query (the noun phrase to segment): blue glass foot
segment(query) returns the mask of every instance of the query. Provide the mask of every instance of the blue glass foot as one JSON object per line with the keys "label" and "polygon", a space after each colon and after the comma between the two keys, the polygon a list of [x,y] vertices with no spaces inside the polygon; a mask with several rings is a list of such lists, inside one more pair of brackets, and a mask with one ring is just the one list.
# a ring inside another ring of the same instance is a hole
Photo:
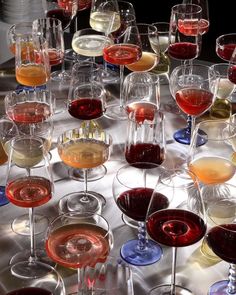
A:
{"label": "blue glass foot", "polygon": [[226,280],[221,280],[223,281],[219,281],[213,284],[210,288],[208,292],[208,295],[227,295],[232,294],[227,291],[228,287],[228,281]]}
{"label": "blue glass foot", "polygon": [[163,252],[161,247],[155,242],[151,240],[148,240],[147,247],[143,250],[139,250],[138,242],[140,242],[136,239],[128,241],[121,247],[120,253],[122,258],[128,263],[134,265],[141,266],[150,265],[158,261],[162,256]]}
{"label": "blue glass foot", "polygon": [[5,186],[0,186],[0,206],[3,206],[9,203],[9,201],[6,196],[5,193]]}
{"label": "blue glass foot", "polygon": [[[182,144],[189,145],[190,145],[191,139],[191,129],[187,127],[176,131],[173,136],[176,141]],[[207,139],[201,136],[199,136],[199,138],[197,140],[197,145],[200,146],[205,144],[207,140]],[[205,131],[199,130],[199,134],[202,135],[206,135]]]}

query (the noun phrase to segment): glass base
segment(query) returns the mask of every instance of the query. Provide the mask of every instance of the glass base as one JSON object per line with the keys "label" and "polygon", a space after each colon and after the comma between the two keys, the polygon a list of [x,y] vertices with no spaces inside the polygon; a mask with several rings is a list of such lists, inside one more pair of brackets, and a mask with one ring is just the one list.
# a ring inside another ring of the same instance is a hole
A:
{"label": "glass base", "polygon": [[140,242],[136,239],[127,242],[121,247],[120,254],[123,259],[128,263],[133,265],[140,266],[150,265],[158,261],[159,261],[163,254],[162,248],[155,242],[151,240],[148,240],[147,246],[145,250],[138,250],[138,242]]}
{"label": "glass base", "polygon": [[[29,215],[28,214],[24,214],[14,219],[12,223],[11,222],[11,227],[14,233],[26,236],[30,236],[29,217]],[[34,233],[35,235],[40,234],[46,231],[47,228],[49,223],[49,219],[46,216],[38,214],[34,214],[34,221],[35,219],[34,225],[34,229],[35,229]]]}
{"label": "glass base", "polygon": [[[106,175],[107,171],[107,168],[103,165],[101,165],[95,168],[87,169],[87,181],[90,182],[98,180],[102,178]],[[69,172],[69,177],[75,180],[79,181],[84,182],[84,174],[83,169],[78,169],[70,168],[68,174]]]}
{"label": "glass base", "polygon": [[82,190],[81,192],[77,192],[68,194],[61,198],[59,202],[59,209],[60,213],[65,213],[77,211],[78,212],[85,212],[87,211],[101,214],[102,204],[105,204],[106,202],[105,198],[100,194],[96,193],[97,192],[88,191],[85,199],[85,194]]}
{"label": "glass base", "polygon": [[228,290],[227,292],[228,288],[228,281],[226,280],[221,280],[223,281],[219,281],[215,283],[210,287],[208,291],[208,295],[226,295],[233,294],[235,293],[230,293]]}
{"label": "glass base", "polygon": [[[165,285],[160,285],[152,289],[148,294],[149,295],[172,295],[171,290],[171,285],[169,284],[163,284]],[[175,295],[189,295],[194,294],[191,291],[185,288],[178,285],[176,285],[175,288]]]}
{"label": "glass base", "polygon": [[104,115],[106,117],[113,120],[119,120],[119,121],[123,120],[127,120],[127,114],[125,110],[117,104],[113,104],[115,105],[108,105],[106,109],[106,111]]}
{"label": "glass base", "polygon": [[[29,261],[30,255],[30,251],[28,250],[24,250],[26,251],[19,252],[14,255],[10,260],[9,265],[14,265],[20,263],[27,263],[30,265]],[[36,262],[39,262],[44,263],[53,267],[57,264],[56,263],[50,259],[47,255],[45,250],[41,249],[36,249],[35,252],[36,258]]]}
{"label": "glass base", "polygon": [[[176,141],[182,144],[189,145],[190,145],[191,139],[191,130],[187,127],[176,131],[173,136]],[[197,146],[205,145],[206,141],[204,138],[200,137],[197,140]],[[200,134],[205,135],[206,133],[200,130],[199,129]]]}
{"label": "glass base", "polygon": [[121,217],[123,222],[127,225],[133,228],[136,228],[136,230],[139,226],[138,221],[135,220],[130,218],[126,215],[122,213]]}
{"label": "glass base", "polygon": [[9,203],[9,201],[5,194],[5,186],[0,186],[0,206],[3,206]]}

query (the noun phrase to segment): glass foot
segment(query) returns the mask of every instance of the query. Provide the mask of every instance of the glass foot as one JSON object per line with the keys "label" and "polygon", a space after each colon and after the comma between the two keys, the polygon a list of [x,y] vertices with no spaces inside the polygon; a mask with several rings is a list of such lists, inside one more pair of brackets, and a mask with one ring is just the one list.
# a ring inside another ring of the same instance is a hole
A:
{"label": "glass foot", "polygon": [[127,114],[125,110],[117,104],[113,104],[115,105],[109,105],[107,106],[106,111],[104,115],[106,117],[113,120],[127,120]]}
{"label": "glass foot", "polygon": [[143,266],[152,264],[158,261],[162,256],[163,252],[161,247],[155,242],[149,239],[145,250],[138,250],[138,245],[139,241],[134,239],[127,242],[121,247],[120,253],[122,258],[128,263],[133,264],[131,265]]}
{"label": "glass foot", "polygon": [[9,201],[5,194],[5,186],[0,186],[0,206],[3,206],[9,203]]}
{"label": "glass foot", "polygon": [[226,280],[221,280],[223,281],[219,281],[215,283],[209,288],[208,295],[224,295],[235,294],[230,292],[228,290],[228,281]]}
{"label": "glass foot", "polygon": [[[167,284],[163,285],[160,285],[152,289],[148,294],[149,295],[171,295],[174,293],[171,293],[171,285]],[[189,295],[194,294],[191,291],[183,287],[176,285],[174,294],[177,295]]]}
{"label": "glass foot", "polygon": [[[174,136],[173,136],[176,141],[182,144],[189,145],[190,145],[191,139],[191,131],[188,127],[179,130],[174,133]],[[199,136],[199,138],[197,140],[197,145],[200,146],[205,144],[206,143],[206,139],[202,138],[204,137]],[[205,135],[207,134],[203,131],[199,130],[199,131],[201,135]]]}
{"label": "glass foot", "polygon": [[139,226],[138,221],[135,220],[130,218],[126,215],[122,213],[121,217],[123,222],[127,225],[133,228],[136,228],[136,230]]}
{"label": "glass foot", "polygon": [[[9,265],[14,265],[20,263],[25,263],[25,265],[29,264],[29,265],[31,264],[29,260],[30,258],[30,251],[28,250],[24,250],[26,251],[19,252],[14,255],[10,260]],[[36,262],[43,263],[44,263],[53,267],[57,264],[56,263],[50,259],[47,255],[45,250],[41,249],[36,249],[35,252],[36,258]]]}
{"label": "glass foot", "polygon": [[[29,216],[28,214],[24,214],[24,215],[18,217],[14,219],[11,225],[12,230],[17,234],[23,235],[25,236],[29,236],[30,234],[29,220]],[[34,222],[35,230],[34,235],[40,234],[46,231],[47,228],[49,223],[49,219],[46,216],[38,214],[35,214],[34,216],[35,224]]]}
{"label": "glass foot", "polygon": [[88,211],[90,212],[99,213],[100,215],[102,207],[105,205],[106,201],[104,197],[100,194],[96,193],[97,192],[88,191],[85,199],[85,195],[83,191],[79,192],[77,192],[68,194],[61,198],[59,202],[59,209],[60,213],[75,212],[73,211],[84,212]]}
{"label": "glass foot", "polygon": [[[103,165],[101,165],[95,168],[87,169],[87,181],[90,182],[98,180],[102,178],[106,175],[107,171],[107,168]],[[69,177],[75,180],[79,181],[84,182],[84,173],[82,169],[78,169],[70,168],[69,171]]]}

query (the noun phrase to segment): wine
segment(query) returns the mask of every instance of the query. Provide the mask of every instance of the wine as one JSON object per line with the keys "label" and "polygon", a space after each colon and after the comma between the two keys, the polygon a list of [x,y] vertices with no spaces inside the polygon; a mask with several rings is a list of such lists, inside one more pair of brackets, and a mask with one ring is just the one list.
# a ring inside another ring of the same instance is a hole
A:
{"label": "wine", "polygon": [[[140,102],[134,102],[127,105],[126,108],[127,113],[134,112],[135,112],[135,119],[138,123],[142,123],[146,120],[150,120],[151,122],[154,118],[154,115],[157,109],[157,105],[153,103],[147,102],[142,102],[138,101]],[[158,101],[157,104],[159,103]]]}
{"label": "wine", "polygon": [[8,115],[10,119],[17,123],[28,123],[26,124],[38,123],[44,121],[49,117],[51,116],[51,112],[50,107],[49,105],[43,102],[35,101],[28,101],[24,102],[20,102],[15,104],[15,105],[8,107],[7,112]]}
{"label": "wine", "polygon": [[162,209],[164,210],[157,211],[150,215],[147,220],[147,229],[149,236],[157,242],[167,246],[178,247],[182,247],[191,245],[199,241],[204,235],[206,231],[206,226],[203,220],[197,215],[192,212],[180,209]]}
{"label": "wine", "polygon": [[140,47],[136,45],[130,44],[115,44],[104,48],[103,53],[103,57],[106,62],[117,65],[127,65],[133,63],[137,61],[141,58],[142,54]]}
{"label": "wine", "polygon": [[183,112],[189,115],[197,116],[200,115],[210,108],[212,104],[213,100],[213,95],[214,94],[209,91],[203,89],[197,88],[185,88],[176,92],[175,96],[176,98],[176,102]]}
{"label": "wine", "polygon": [[[153,189],[147,188],[143,188],[139,187],[141,188],[135,188],[124,192],[120,194],[117,200],[117,204],[120,209],[124,214],[133,219],[137,221],[141,221],[144,222],[145,220],[149,204],[153,193]],[[168,204],[168,200],[164,195],[157,193],[155,193],[155,203],[153,203],[153,206],[154,210],[160,210],[168,207],[169,203]]]}
{"label": "wine", "polygon": [[23,65],[21,66],[16,68],[16,78],[17,82],[23,85],[28,86],[33,86],[31,87],[43,85],[48,81],[50,74],[46,72],[45,66],[41,64],[35,64],[31,63],[33,64]]}
{"label": "wine", "polygon": [[52,10],[51,10],[46,13],[46,17],[50,17],[58,19],[62,22],[62,27],[64,31],[70,24],[72,16],[72,13],[70,11],[63,9],[54,9]]}
{"label": "wine", "polygon": [[176,43],[170,44],[168,48],[168,52],[171,57],[175,59],[187,60],[196,58],[198,55],[198,46],[195,44],[188,42],[179,42],[181,43]]}
{"label": "wine", "polygon": [[68,141],[62,145],[58,146],[58,152],[63,162],[67,165],[71,167],[78,168],[93,168],[101,165],[108,159],[109,155],[109,146],[101,141],[89,139],[79,139],[72,142]]}
{"label": "wine", "polygon": [[103,55],[103,48],[112,44],[113,44],[113,41],[108,37],[101,35],[92,34],[90,35],[84,35],[73,38],[72,43],[72,47],[74,51],[78,54],[85,56],[94,57]]}
{"label": "wine", "polygon": [[71,101],[68,108],[68,113],[69,111],[70,115],[78,119],[85,120],[89,120],[96,119],[102,116],[105,111],[102,101],[99,99],[94,99],[85,98],[81,99],[78,99]]}
{"label": "wine", "polygon": [[90,20],[89,20],[91,28],[92,28],[97,31],[105,33],[111,33],[119,29],[121,21],[120,20],[120,15],[117,13],[110,11],[105,12],[99,11],[95,11],[97,12],[92,12],[90,16]]}
{"label": "wine", "polygon": [[125,157],[128,163],[145,162],[159,164],[159,165],[164,161],[165,157],[165,152],[164,148],[161,148],[158,144],[146,143],[137,143],[135,144],[127,145],[125,151]]}
{"label": "wine", "polygon": [[8,158],[7,154],[6,153],[1,142],[0,143],[0,165],[1,165],[7,162]]}
{"label": "wine", "polygon": [[218,45],[216,49],[216,52],[219,57],[224,60],[228,62],[229,62],[232,56],[234,50],[236,46],[236,44],[231,43],[233,44]]}
{"label": "wine", "polygon": [[26,208],[30,208],[40,206],[48,202],[52,198],[51,184],[49,180],[45,178],[37,176],[30,176],[26,177],[22,177],[10,182],[6,186],[6,195],[10,202],[17,206]]}
{"label": "wine", "polygon": [[226,119],[230,118],[230,117],[232,113],[232,107],[231,102],[227,99],[219,99],[217,98],[211,108],[210,111],[209,115],[211,119]]}
{"label": "wine", "polygon": [[53,293],[45,289],[36,287],[26,287],[19,289],[6,293],[5,295],[53,295]]}
{"label": "wine", "polygon": [[236,65],[231,65],[233,66],[229,66],[228,73],[228,77],[231,82],[235,84],[236,84]]}
{"label": "wine", "polygon": [[137,62],[130,64],[126,65],[127,68],[131,71],[141,71],[141,72],[145,71],[149,71],[153,69],[157,64],[159,61],[159,55],[158,57],[155,53],[147,52],[142,52],[142,56],[141,57]]}
{"label": "wine", "polygon": [[189,170],[195,174],[199,180],[200,181],[205,184],[216,184],[223,183],[231,179],[235,173],[235,167],[231,161],[224,158],[216,157],[203,157],[192,161],[189,165]]}
{"label": "wine", "polygon": [[49,61],[51,66],[53,66],[58,65],[62,63],[64,57],[64,53],[60,50],[56,49],[48,49]]}
{"label": "wine", "polygon": [[208,32],[209,28],[209,21],[205,19],[196,20],[192,19],[189,19],[185,20],[178,20],[178,28],[179,32],[186,36],[197,36],[198,34],[202,35]]}
{"label": "wine", "polygon": [[93,0],[78,0],[78,11],[81,11],[87,9],[91,7],[91,1]]}
{"label": "wine", "polygon": [[102,228],[98,226],[86,223],[80,224],[73,223],[58,228],[50,234],[46,242],[46,250],[48,255],[52,260],[61,265],[65,267],[74,268],[81,268],[87,266],[94,266],[96,263],[105,261],[109,252],[110,248],[109,241],[109,237],[106,231]]}
{"label": "wine", "polygon": [[209,246],[217,256],[218,256],[225,261],[229,263],[236,264],[236,253],[235,249],[236,241],[236,224],[234,223],[232,224],[223,224],[219,226],[216,226],[210,229],[207,235],[206,239]]}

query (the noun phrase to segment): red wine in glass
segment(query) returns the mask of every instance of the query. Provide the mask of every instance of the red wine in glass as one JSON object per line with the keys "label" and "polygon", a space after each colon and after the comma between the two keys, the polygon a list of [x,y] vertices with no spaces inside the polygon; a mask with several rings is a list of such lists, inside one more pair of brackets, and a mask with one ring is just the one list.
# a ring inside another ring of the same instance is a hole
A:
{"label": "red wine in glass", "polygon": [[[153,189],[148,188],[144,188],[140,187],[142,188],[135,188],[124,192],[120,194],[117,200],[117,204],[119,208],[124,214],[133,219],[137,221],[141,221],[144,222],[146,217],[147,212],[151,197],[152,197]],[[168,204],[168,200],[164,195],[155,193],[155,194],[159,195],[158,196],[155,201],[155,206],[156,210],[160,210],[168,207],[169,203]]]}
{"label": "red wine in glass", "polygon": [[157,211],[148,217],[147,224],[147,230],[150,236],[156,241],[167,246],[176,247],[182,247],[191,245],[199,241],[204,235],[206,231],[206,226],[204,220],[200,217],[192,212],[180,209],[165,209],[160,211]]}
{"label": "red wine in glass", "polygon": [[236,65],[231,65],[230,67],[229,65],[228,74],[228,78],[232,83],[236,84]]}
{"label": "red wine in glass", "polygon": [[195,44],[188,42],[182,42],[178,43],[174,43],[169,45],[168,52],[171,57],[176,59],[183,60],[188,60],[196,58],[198,55],[198,48],[197,44]]}
{"label": "red wine in glass", "polygon": [[83,120],[91,120],[96,119],[102,116],[105,111],[102,101],[99,99],[81,98],[83,99],[79,99],[71,101],[68,107],[68,111],[72,117]]}
{"label": "red wine in glass", "polygon": [[176,92],[175,97],[176,95],[176,101],[179,106],[182,110],[184,112],[189,115],[197,116],[205,112],[212,104],[213,99],[213,95],[214,94],[209,91],[201,89],[187,88],[180,90]]}
{"label": "red wine in glass", "polygon": [[138,143],[134,144],[131,144],[126,146],[125,155],[125,157],[128,163],[132,163],[143,162],[159,164],[159,165],[164,161],[165,155],[165,149],[160,147],[158,144],[146,143]]}
{"label": "red wine in glass", "polygon": [[31,294],[38,295],[53,295],[52,292],[49,291],[42,288],[34,287],[25,287],[27,288],[23,288],[12,291],[6,294],[7,295],[33,295]]}
{"label": "red wine in glass", "polygon": [[109,63],[117,65],[126,65],[131,64],[139,60],[142,54],[140,47],[136,45],[130,44],[114,44],[116,45],[111,45],[104,48],[103,53],[104,60]]}
{"label": "red wine in glass", "polygon": [[217,46],[216,51],[217,55],[222,59],[226,61],[230,61],[231,57],[236,46],[236,44],[230,43],[232,44],[226,44],[221,46]]}

